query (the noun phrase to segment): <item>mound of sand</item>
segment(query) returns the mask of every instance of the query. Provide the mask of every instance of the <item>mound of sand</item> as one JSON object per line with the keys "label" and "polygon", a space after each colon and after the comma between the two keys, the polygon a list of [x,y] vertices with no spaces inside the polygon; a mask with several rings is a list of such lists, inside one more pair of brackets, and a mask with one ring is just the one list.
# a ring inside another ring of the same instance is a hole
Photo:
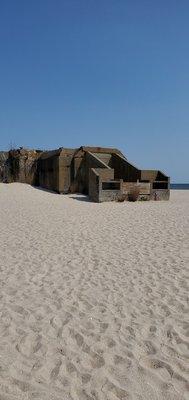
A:
{"label": "mound of sand", "polygon": [[0,184],[0,361],[0,400],[23,400],[27,399],[50,400],[183,400],[189,399],[189,310],[188,306],[189,236],[189,191],[172,191],[170,202],[107,203],[99,204],[88,202],[84,196],[77,195],[63,196],[41,190],[22,184]]}

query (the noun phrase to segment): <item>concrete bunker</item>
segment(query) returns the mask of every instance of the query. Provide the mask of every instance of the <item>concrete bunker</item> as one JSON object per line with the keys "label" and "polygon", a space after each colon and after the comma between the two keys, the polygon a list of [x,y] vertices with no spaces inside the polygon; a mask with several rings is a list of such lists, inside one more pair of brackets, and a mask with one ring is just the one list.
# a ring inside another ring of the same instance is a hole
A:
{"label": "concrete bunker", "polygon": [[127,199],[133,190],[137,189],[139,193],[138,198],[144,200],[168,200],[170,193],[170,179],[162,172],[158,170],[142,170],[131,164],[123,154],[118,149],[112,148],[82,146],[82,147],[74,149],[62,148],[50,151],[30,150],[22,149],[12,150],[8,153],[2,155],[0,159],[0,179],[3,180],[3,176],[7,175],[7,182],[15,181],[24,182],[63,194],[72,193],[80,193],[87,194],[92,201],[99,202],[118,200],[123,196]]}

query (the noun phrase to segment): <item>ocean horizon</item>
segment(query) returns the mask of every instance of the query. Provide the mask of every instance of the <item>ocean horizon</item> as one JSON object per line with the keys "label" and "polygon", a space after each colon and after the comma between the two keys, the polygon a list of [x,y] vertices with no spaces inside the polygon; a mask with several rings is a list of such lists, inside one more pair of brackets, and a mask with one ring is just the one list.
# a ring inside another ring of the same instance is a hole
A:
{"label": "ocean horizon", "polygon": [[189,190],[189,183],[171,183],[170,185],[170,189],[177,190]]}

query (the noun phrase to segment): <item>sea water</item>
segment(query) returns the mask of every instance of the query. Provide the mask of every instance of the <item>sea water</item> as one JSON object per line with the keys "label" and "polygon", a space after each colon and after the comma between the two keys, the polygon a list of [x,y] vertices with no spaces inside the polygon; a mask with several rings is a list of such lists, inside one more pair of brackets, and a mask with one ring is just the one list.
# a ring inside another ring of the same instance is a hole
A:
{"label": "sea water", "polygon": [[181,183],[171,183],[170,185],[170,189],[177,190],[189,190],[189,183],[183,183],[185,184]]}

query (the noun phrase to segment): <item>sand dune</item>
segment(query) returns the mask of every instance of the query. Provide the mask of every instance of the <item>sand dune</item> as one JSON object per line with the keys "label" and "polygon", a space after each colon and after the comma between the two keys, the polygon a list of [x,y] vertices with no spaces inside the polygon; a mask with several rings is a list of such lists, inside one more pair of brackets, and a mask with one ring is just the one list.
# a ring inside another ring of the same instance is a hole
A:
{"label": "sand dune", "polygon": [[189,269],[189,191],[172,191],[170,202],[107,203],[99,204],[88,202],[84,196],[76,195],[63,196],[16,183],[11,185],[0,184],[0,364],[0,400],[163,400],[189,400],[189,290],[188,285]]}

